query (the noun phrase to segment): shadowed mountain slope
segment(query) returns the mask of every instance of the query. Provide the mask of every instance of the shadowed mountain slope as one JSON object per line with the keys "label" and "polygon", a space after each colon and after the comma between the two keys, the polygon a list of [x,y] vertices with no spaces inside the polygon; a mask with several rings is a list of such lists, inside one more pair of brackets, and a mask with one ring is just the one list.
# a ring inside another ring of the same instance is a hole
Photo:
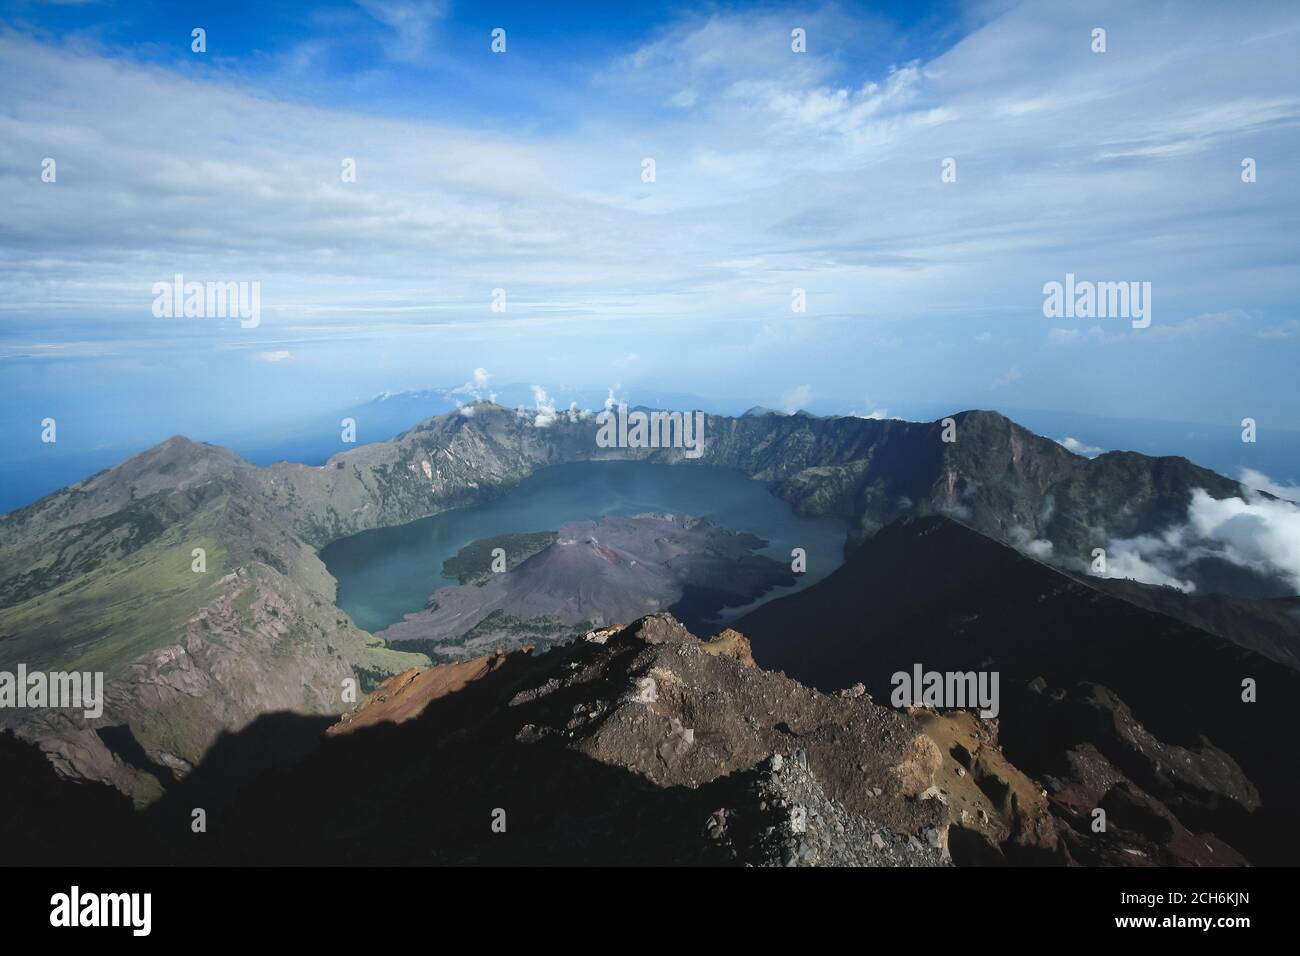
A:
{"label": "shadowed mountain slope", "polygon": [[[665,614],[606,629],[540,655],[518,652],[405,672],[384,682],[340,721],[284,713],[264,715],[239,731],[221,734],[203,761],[148,809],[134,813],[114,790],[58,778],[33,747],[0,736],[0,773],[26,771],[19,785],[0,791],[0,842],[19,863],[93,862],[199,864],[634,864],[931,866],[948,864],[1068,863],[1240,865],[1242,857],[1212,834],[1190,830],[1149,789],[1147,749],[1173,765],[1162,772],[1194,795],[1251,801],[1253,791],[1229,759],[1206,749],[1191,751],[1160,743],[1102,688],[1071,697],[1043,695],[1041,723],[1087,728],[1102,745],[1033,754],[1067,779],[1048,778],[1052,800],[1002,752],[997,723],[966,712],[902,711],[879,705],[860,686],[825,695],[754,665],[746,639],[733,630],[702,643]],[[77,808],[76,819],[53,840],[32,838],[46,808]],[[1070,825],[1061,806],[1084,818],[1098,800],[1113,816],[1105,838]],[[193,831],[195,807],[204,808],[206,828]],[[1067,775],[1083,761],[1089,770],[1080,780]]]}
{"label": "shadowed mountain slope", "polygon": [[[366,698],[353,713],[324,733],[326,721],[287,714],[265,715],[238,732],[221,735],[204,761],[150,808],[121,820],[125,801],[98,787],[85,812],[98,822],[116,820],[118,832],[143,837],[116,862],[294,864],[697,864],[933,866],[947,863],[945,806],[920,797],[941,759],[916,720],[860,698],[824,696],[752,665],[744,639],[734,635],[706,645],[665,615],[602,631],[542,655],[519,652],[395,676]],[[0,771],[40,758],[17,745],[0,749]],[[23,843],[30,856],[16,862],[60,862],[61,843],[42,852]],[[0,812],[0,844],[24,822],[20,814]],[[193,832],[193,807],[207,810],[207,832]],[[80,786],[64,780],[52,792],[63,801]],[[110,859],[115,847],[95,849]]]}
{"label": "shadowed mountain slope", "polygon": [[[1018,756],[1035,748],[1059,754],[1066,741],[1030,744],[1043,725],[1034,717],[1043,694],[1027,696],[1030,683],[1041,678],[1043,692],[1094,683],[1110,690],[1152,734],[1168,745],[1225,752],[1258,790],[1263,806],[1256,812],[1247,796],[1192,815],[1249,856],[1294,858],[1300,847],[1300,772],[1278,751],[1277,740],[1292,740],[1300,730],[1300,673],[1264,656],[1159,613],[1137,607],[947,519],[936,517],[900,521],[882,530],[833,574],[809,590],[769,602],[735,624],[751,638],[757,662],[824,689],[859,679],[872,694],[890,695],[892,674],[921,665],[926,671],[999,671],[1003,697],[999,721],[1008,755],[1030,774],[1046,768]],[[1256,681],[1258,702],[1243,702],[1243,680]]]}

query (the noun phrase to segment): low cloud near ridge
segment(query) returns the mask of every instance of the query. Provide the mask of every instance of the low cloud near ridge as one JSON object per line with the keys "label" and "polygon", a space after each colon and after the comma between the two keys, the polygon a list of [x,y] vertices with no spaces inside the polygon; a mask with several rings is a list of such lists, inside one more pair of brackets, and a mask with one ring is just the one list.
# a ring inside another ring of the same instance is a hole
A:
{"label": "low cloud near ridge", "polygon": [[[1215,499],[1202,489],[1194,489],[1184,524],[1167,529],[1161,534],[1111,540],[1107,546],[1107,577],[1132,579],[1144,583],[1172,586],[1187,592],[1195,590],[1190,567],[1200,559],[1215,558],[1283,582],[1294,592],[1300,593],[1300,507],[1293,501],[1266,497],[1247,485],[1244,496]],[[1249,472],[1253,483],[1280,488],[1259,472]]]}
{"label": "low cloud near ridge", "polygon": [[1103,453],[1105,449],[1095,446],[1089,445],[1073,437],[1067,437],[1056,441],[1068,450],[1075,454],[1090,458],[1094,458]]}

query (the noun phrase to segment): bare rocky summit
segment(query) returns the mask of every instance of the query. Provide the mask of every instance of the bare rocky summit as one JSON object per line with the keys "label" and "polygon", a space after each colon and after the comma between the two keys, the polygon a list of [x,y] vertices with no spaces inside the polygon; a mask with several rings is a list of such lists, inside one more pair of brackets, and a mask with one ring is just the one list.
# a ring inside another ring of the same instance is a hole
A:
{"label": "bare rocky summit", "polygon": [[[1017,691],[1034,699],[1010,704],[1016,720],[1008,729],[969,710],[896,709],[878,704],[862,684],[827,693],[755,665],[748,640],[734,629],[702,642],[666,613],[625,625],[602,628],[540,654],[528,649],[402,672],[386,679],[341,718],[269,714],[219,738],[204,758],[147,808],[130,813],[115,790],[61,779],[30,745],[0,737],[0,762],[25,774],[23,786],[0,792],[0,839],[44,862],[72,859],[119,863],[127,846],[135,862],[183,864],[292,864],[926,866],[1007,864],[1243,865],[1234,847],[1192,827],[1226,802],[1257,807],[1255,789],[1231,759],[1211,747],[1189,748],[1160,742],[1104,687],[1052,692],[1041,681]],[[32,812],[29,807],[78,807],[55,841],[33,841],[22,832]],[[1003,731],[1013,729],[1014,751],[1037,769],[1031,777],[1003,750]],[[188,827],[194,806],[208,811],[208,832],[194,837]],[[1097,807],[1111,815],[1108,833],[1089,831]],[[94,837],[109,826],[113,840]]]}
{"label": "bare rocky summit", "polygon": [[[701,642],[669,615],[658,613],[623,627],[604,628],[544,653],[505,653],[391,677],[327,732],[318,747],[290,768],[250,783],[220,810],[208,839],[194,843],[204,862],[342,861],[383,863],[824,865],[933,866],[953,863],[947,836],[962,814],[942,785],[957,765],[926,728],[939,714],[902,712],[876,704],[864,693],[823,694],[753,664],[746,640],[735,631]],[[981,817],[966,820],[968,834],[983,834],[990,852],[1025,828],[1019,807],[998,808],[988,801]],[[192,787],[162,801],[151,813],[165,820],[204,796]],[[256,725],[226,744],[235,750],[258,746]],[[1026,792],[1035,786],[1007,764],[1002,771]],[[1050,854],[1056,833],[1046,832],[1037,850]],[[492,830],[495,812],[503,812],[504,833]]]}

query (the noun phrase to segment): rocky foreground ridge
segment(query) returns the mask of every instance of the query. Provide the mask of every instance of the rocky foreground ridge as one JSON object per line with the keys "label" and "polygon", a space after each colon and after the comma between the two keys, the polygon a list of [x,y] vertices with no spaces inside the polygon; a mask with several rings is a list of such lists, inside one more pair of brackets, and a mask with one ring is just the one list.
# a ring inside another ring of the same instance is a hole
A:
{"label": "rocky foreground ridge", "polygon": [[[111,789],[61,780],[13,738],[0,738],[0,764],[25,770],[0,797],[0,842],[45,863],[66,844],[84,862],[97,845],[77,828],[112,833],[120,845],[101,850],[109,860],[193,864],[520,864],[842,866],[1243,864],[1246,860],[1213,835],[1194,832],[1126,774],[1144,780],[1142,767],[1188,784],[1188,793],[1207,802],[1256,799],[1250,785],[1225,755],[1161,744],[1102,687],[1057,694],[1037,685],[1034,720],[1096,727],[1101,749],[1084,740],[1063,756],[1072,771],[1044,785],[1015,766],[1001,749],[999,721],[966,711],[900,710],[878,703],[860,686],[822,693],[755,665],[747,639],[733,630],[701,642],[668,614],[657,614],[538,654],[522,651],[404,672],[389,678],[338,721],[285,714],[265,716],[237,733],[222,735],[206,759],[150,808],[136,813]],[[1114,820],[1106,834],[1093,833],[1091,809],[1107,806]],[[205,810],[206,833],[191,832],[195,807]],[[1123,761],[1107,760],[1115,743],[1125,748]],[[44,817],[62,822],[38,837]]]}
{"label": "rocky foreground ridge", "polygon": [[[336,723],[289,715],[272,715],[219,739],[208,758],[149,809],[131,814],[114,791],[29,771],[0,798],[0,845],[23,847],[49,863],[52,842],[34,840],[34,824],[76,806],[75,823],[56,840],[88,851],[75,830],[105,820],[141,860],[179,863],[624,864],[839,865],[935,866],[952,863],[947,843],[954,816],[934,782],[940,768],[951,761],[926,732],[923,717],[879,706],[859,690],[828,696],[755,666],[745,638],[731,631],[704,643],[664,613],[622,627],[598,630],[545,654],[507,653],[393,675]],[[1030,830],[1043,804],[1000,808],[984,799],[974,826],[995,845]],[[11,736],[0,747],[10,766],[29,755]],[[192,808],[206,808],[207,833],[191,833]],[[1017,776],[1012,785],[1027,794],[1033,787]]]}

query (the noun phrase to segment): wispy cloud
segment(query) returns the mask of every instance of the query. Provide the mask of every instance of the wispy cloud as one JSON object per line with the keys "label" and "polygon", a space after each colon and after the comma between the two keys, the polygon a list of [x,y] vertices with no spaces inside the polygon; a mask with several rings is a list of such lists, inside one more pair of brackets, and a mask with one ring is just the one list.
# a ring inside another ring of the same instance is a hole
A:
{"label": "wispy cloud", "polygon": [[391,31],[388,48],[394,58],[401,61],[414,61],[426,53],[430,37],[437,24],[445,18],[448,12],[448,4],[442,0],[356,0],[359,6]]}
{"label": "wispy cloud", "polygon": [[1249,321],[1249,317],[1239,309],[1215,313],[1208,313],[1143,329],[1124,331],[1109,331],[1101,325],[1092,325],[1086,329],[1054,327],[1048,330],[1048,343],[1054,345],[1078,345],[1082,344],[1109,345],[1129,343],[1152,345],[1177,341],[1192,337],[1236,329],[1242,323]]}
{"label": "wispy cloud", "polygon": [[1187,591],[1195,590],[1192,571],[1197,562],[1209,558],[1232,564],[1269,579],[1279,580],[1292,590],[1300,590],[1300,508],[1290,501],[1269,499],[1248,490],[1244,497],[1214,498],[1202,489],[1194,489],[1184,523],[1171,526],[1159,534],[1112,540],[1107,545],[1106,577],[1130,578],[1145,583],[1164,585]]}
{"label": "wispy cloud", "polygon": [[1244,468],[1239,471],[1239,478],[1242,484],[1254,489],[1267,492],[1279,498],[1283,498],[1296,503],[1300,503],[1300,486],[1282,484],[1273,480],[1267,475],[1255,469]]}
{"label": "wispy cloud", "polygon": [[[1261,398],[1265,375],[1204,375],[1206,368],[1247,368],[1243,350],[1295,337],[1284,306],[1297,300],[1295,215],[1300,187],[1275,158],[1300,152],[1300,107],[1293,76],[1300,12],[1281,6],[1166,8],[1107,2],[1083,15],[1062,4],[1014,3],[980,6],[960,35],[930,46],[891,22],[834,5],[664,17],[650,34],[584,46],[594,66],[524,121],[500,119],[501,91],[487,83],[379,115],[311,93],[346,39],[309,26],[281,53],[301,75],[291,95],[214,58],[201,69],[89,43],[0,31],[0,318],[17,353],[23,340],[87,342],[90,322],[137,348],[231,348],[222,325],[149,324],[149,286],[178,272],[198,280],[261,281],[263,321],[251,350],[293,352],[331,341],[345,370],[362,347],[413,377],[452,342],[466,349],[444,360],[455,370],[515,348],[521,365],[563,340],[574,370],[618,368],[617,356],[640,355],[637,371],[700,378],[727,360],[737,381],[814,382],[818,395],[859,395],[864,356],[883,392],[976,396],[994,383],[1046,408],[1055,389],[1081,393],[1097,383],[1118,408],[1159,400],[1174,410]],[[389,38],[384,56],[361,69],[405,79],[437,56],[452,78],[471,54],[442,44],[459,12],[446,4],[363,0],[346,15]],[[1043,327],[1041,284],[1068,271],[1104,279],[1152,281],[1157,305],[1150,329]],[[1042,347],[1056,344],[1176,343],[1187,351],[1180,364]],[[1104,56],[1087,50],[1093,20],[1105,20],[1114,43]],[[543,87],[565,67],[558,56],[527,61]],[[1243,185],[1237,165],[1248,154],[1260,159],[1260,182]],[[967,351],[941,368],[930,347],[936,339]],[[808,53],[790,51],[791,25],[807,29]],[[790,314],[793,287],[808,290],[808,313]],[[41,158],[58,159],[58,182],[40,182]],[[916,319],[944,327],[927,338],[903,327]],[[494,288],[507,291],[505,312],[490,310]],[[642,179],[642,159],[656,160],[655,182]],[[340,178],[344,160],[356,160],[356,182]],[[955,182],[940,180],[943,160],[955,161]]]}
{"label": "wispy cloud", "polygon": [[991,389],[996,390],[1002,389],[1023,378],[1023,374],[1018,367],[1013,366],[993,380],[991,385]]}

